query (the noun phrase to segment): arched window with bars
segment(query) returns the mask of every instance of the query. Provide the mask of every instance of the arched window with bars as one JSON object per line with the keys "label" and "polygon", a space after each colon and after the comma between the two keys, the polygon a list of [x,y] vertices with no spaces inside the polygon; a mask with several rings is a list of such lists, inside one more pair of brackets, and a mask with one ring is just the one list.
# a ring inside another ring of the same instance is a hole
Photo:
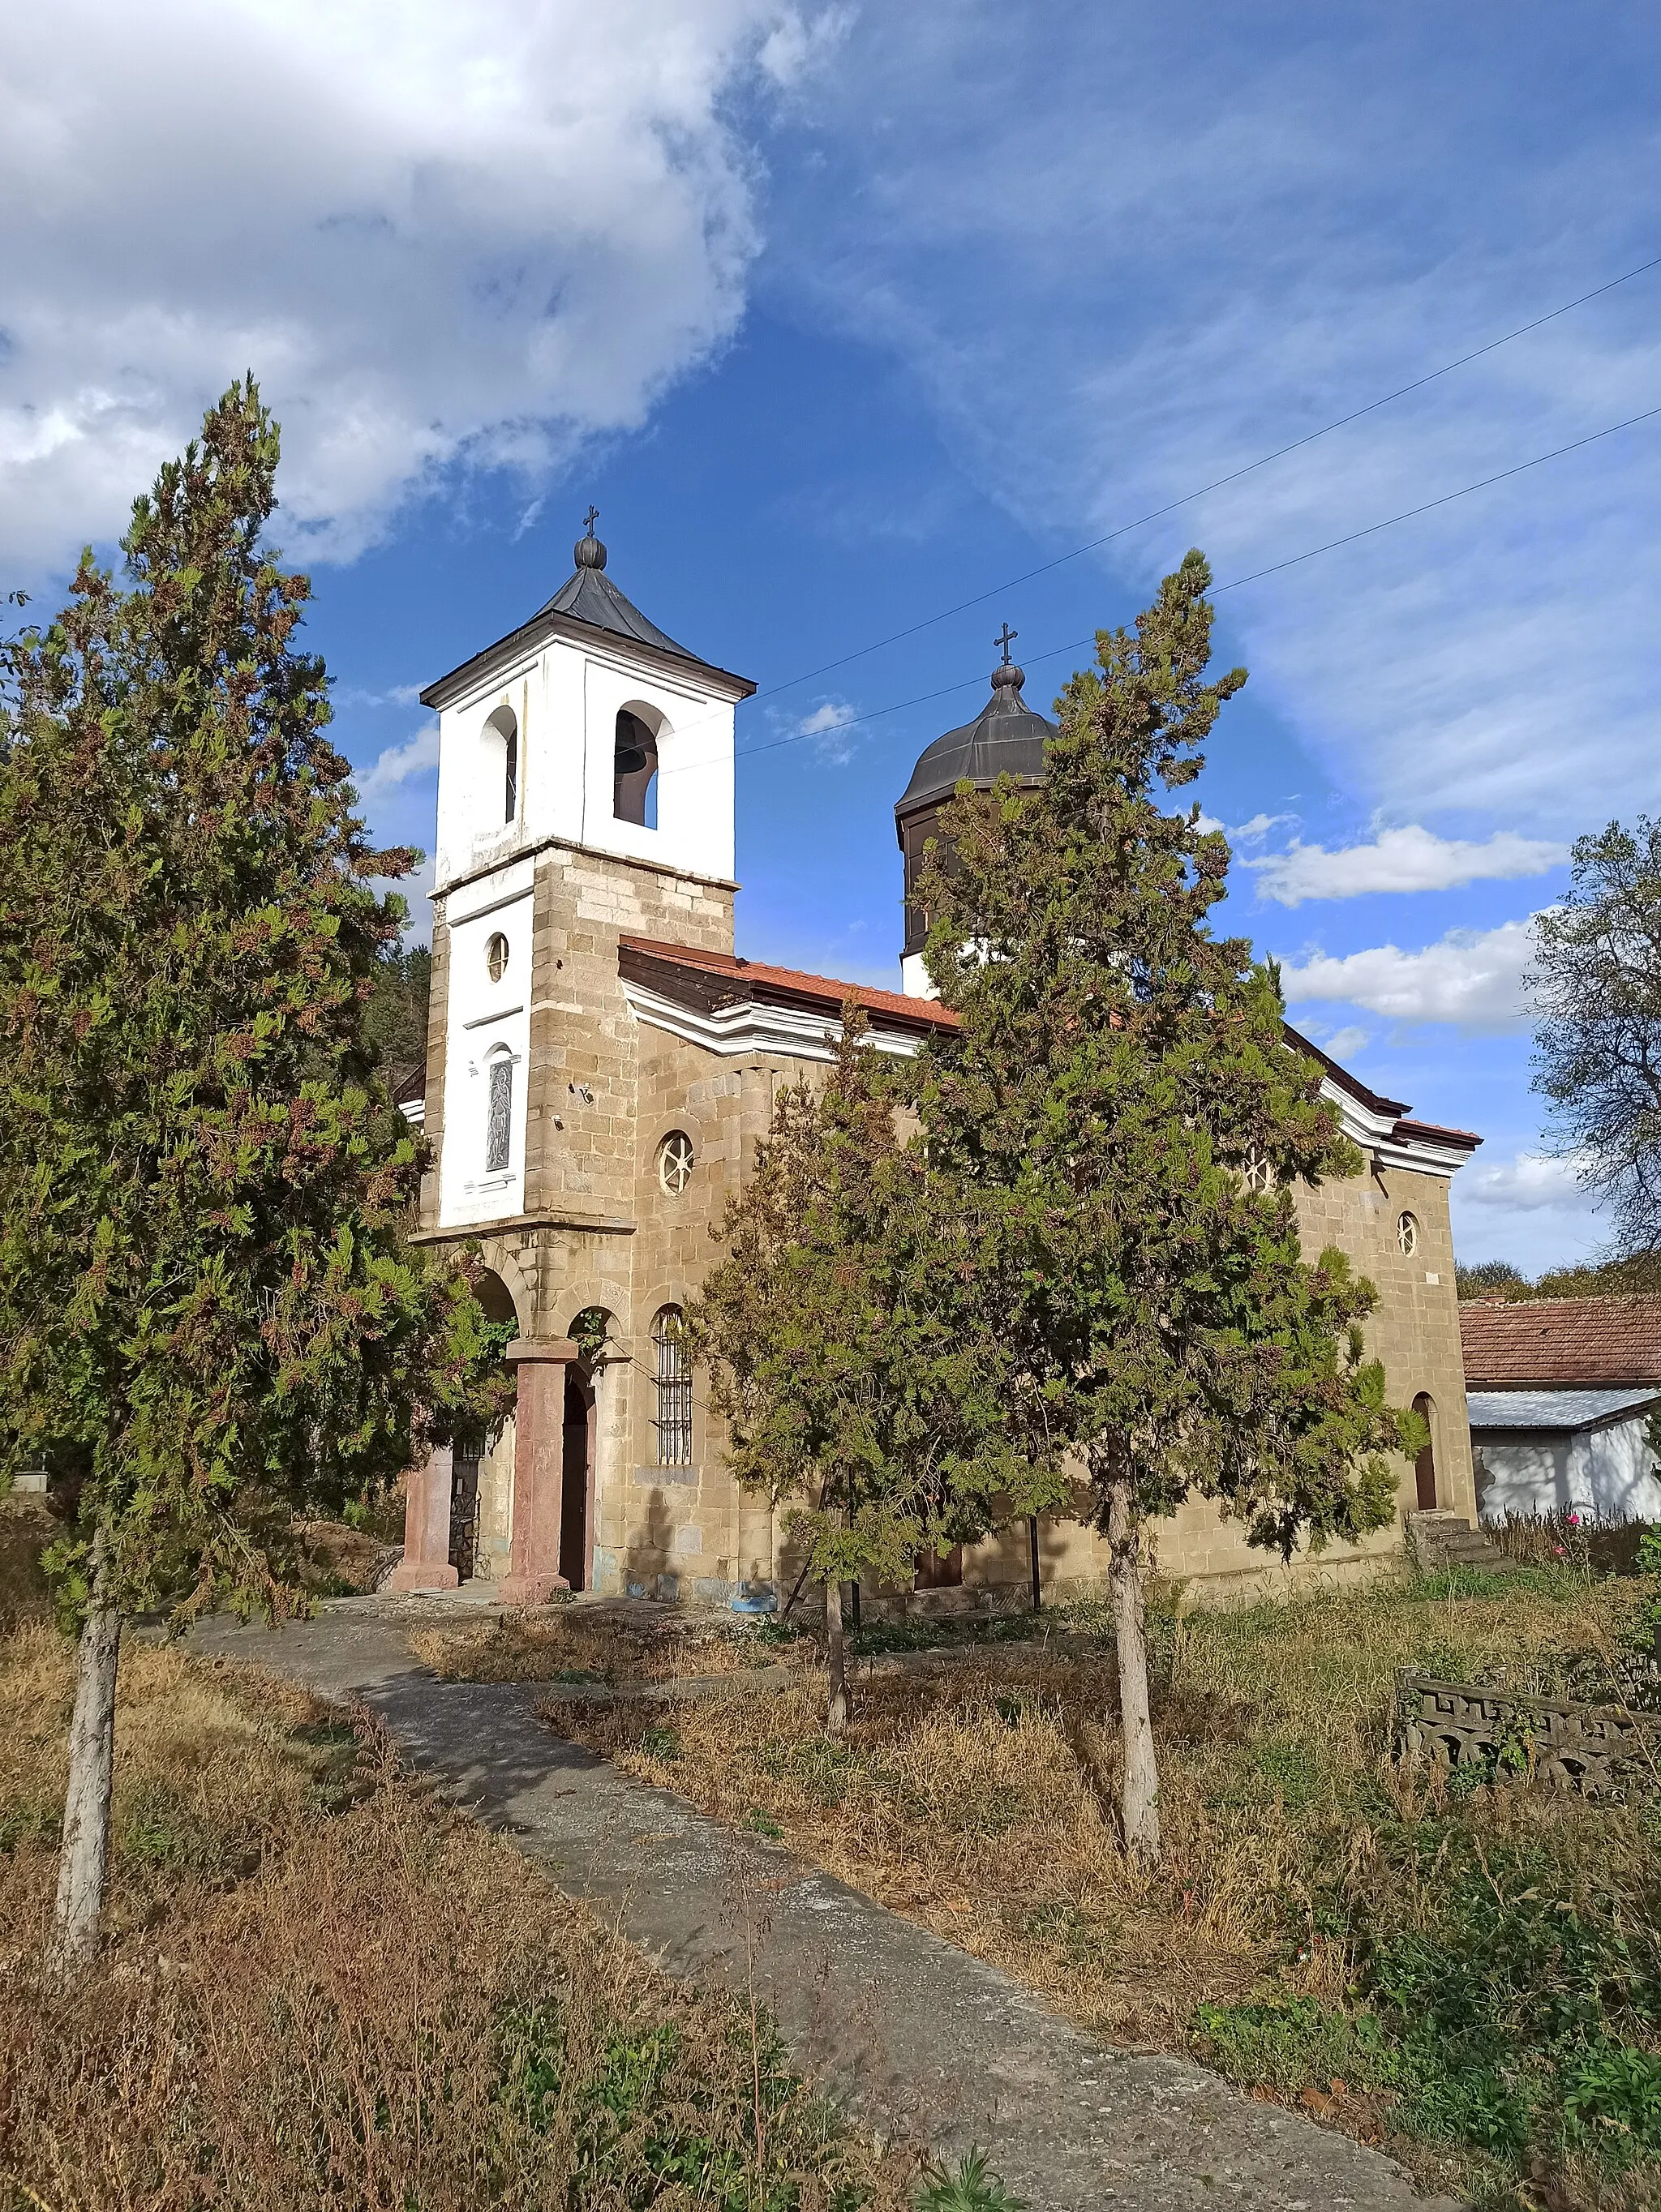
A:
{"label": "arched window with bars", "polygon": [[487,1062],[488,1085],[484,1169],[487,1173],[505,1172],[510,1165],[513,1091],[513,1061],[509,1054],[502,1050]]}
{"label": "arched window with bars", "polygon": [[692,1370],[685,1344],[682,1309],[672,1305],[662,1308],[653,1321],[651,1334],[654,1352],[654,1424],[657,1432],[659,1466],[690,1466],[692,1460]]}

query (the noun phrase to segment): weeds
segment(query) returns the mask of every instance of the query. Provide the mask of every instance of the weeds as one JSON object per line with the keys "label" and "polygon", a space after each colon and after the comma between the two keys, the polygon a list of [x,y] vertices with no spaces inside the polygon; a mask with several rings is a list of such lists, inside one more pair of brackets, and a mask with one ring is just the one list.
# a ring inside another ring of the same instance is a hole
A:
{"label": "weeds", "polygon": [[[1080,2023],[1129,2041],[1196,2049],[1234,2079],[1396,2149],[1432,2181],[1513,2203],[1522,2181],[1541,2172],[1562,2203],[1639,2204],[1661,2168],[1661,1963],[1656,1843],[1641,1806],[1600,1807],[1532,1784],[1526,1743],[1512,1746],[1505,1788],[1398,1767],[1393,1759],[1396,1673],[1406,1667],[1536,1694],[1559,1694],[1642,1624],[1644,1589],[1555,1565],[1497,1577],[1444,1577],[1226,1612],[1180,1612],[1171,1592],[1152,1614],[1167,1855],[1152,1881],[1128,1869],[1102,1801],[1116,1759],[1112,1650],[1098,1607],[1047,1610],[1043,1643],[1010,1651],[977,1640],[931,1674],[872,1673],[855,1683],[855,1720],[846,1740],[824,1737],[820,1687],[808,1676],[775,1698],[678,1708],[674,1787],[735,1825],[770,1823],[794,1849],[1037,1988]],[[558,1710],[556,1725],[658,1779],[646,1738],[661,1722],[648,1706]]]}
{"label": "weeds", "polygon": [[118,1723],[118,1796],[103,1970],[85,1992],[58,1999],[42,1986],[38,1965],[50,1918],[72,1653],[53,1628],[33,1625],[0,1642],[0,2166],[22,2203],[90,2212],[268,2212],[273,2205],[432,2212],[559,2203],[575,2211],[680,2203],[747,2212],[896,2208],[904,2198],[903,2163],[883,2164],[793,2078],[776,2044],[738,2007],[696,1996],[662,1979],[502,1841],[409,1785],[376,1734],[273,1679],[137,1644],[125,1656]]}

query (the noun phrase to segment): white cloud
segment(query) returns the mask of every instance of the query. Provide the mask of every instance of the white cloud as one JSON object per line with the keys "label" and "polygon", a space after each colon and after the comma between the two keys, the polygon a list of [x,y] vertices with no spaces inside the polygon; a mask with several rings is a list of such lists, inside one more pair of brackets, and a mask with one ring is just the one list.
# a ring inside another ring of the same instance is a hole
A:
{"label": "white cloud", "polygon": [[1317,953],[1282,969],[1282,985],[1289,1006],[1310,1001],[1332,1001],[1359,1007],[1401,1022],[1447,1022],[1470,1032],[1499,1034],[1528,1026],[1521,978],[1532,955],[1531,922],[1523,919],[1486,932],[1456,930],[1421,951],[1408,951],[1390,944],[1337,957]]}
{"label": "white cloud", "polygon": [[[851,41],[838,112],[796,185],[788,241],[797,288],[840,326],[890,344],[932,396],[953,458],[1053,553],[1150,514],[1650,258],[1629,179],[1653,167],[1651,114],[1627,88],[1652,79],[1658,56],[1654,19],[1631,15],[1586,70],[1566,15],[1529,0],[1503,52],[1478,22],[1348,10],[1316,38],[1239,0],[1090,11],[962,0],[949,8],[866,10]],[[1649,613],[1661,588],[1661,422],[1653,422],[1220,599],[1259,699],[1280,712],[1346,788],[1395,819],[1454,806],[1538,836],[1561,836],[1661,799]],[[1136,592],[1198,543],[1226,585],[1654,406],[1661,355],[1657,271],[1122,539],[1098,556]],[[1007,600],[1031,653],[1068,635],[1039,627],[1047,579]]]}
{"label": "white cloud", "polygon": [[424,725],[402,744],[384,749],[368,769],[354,780],[360,799],[367,807],[412,780],[436,769],[439,759],[439,725],[435,720]]}
{"label": "white cloud", "polygon": [[1579,1180],[1575,1159],[1521,1151],[1510,1160],[1468,1167],[1460,1176],[1458,1187],[1464,1205],[1530,1212],[1550,1208],[1591,1212],[1596,1201]]}
{"label": "white cloud", "polygon": [[592,433],[635,426],[666,382],[719,347],[736,325],[757,242],[752,158],[727,119],[729,97],[764,52],[773,79],[806,67],[826,40],[781,0],[612,0],[601,10],[577,0],[477,0],[464,9],[392,0],[159,0],[138,9],[102,0],[15,0],[0,68],[0,566],[20,578],[67,562],[83,538],[115,533],[134,493],[192,430],[204,403],[250,366],[284,426],[283,511],[277,534],[289,550],[347,556],[374,537],[405,493],[457,459],[543,473]]}
{"label": "white cloud", "polygon": [[[1223,830],[1230,839],[1240,843],[1258,841],[1273,829],[1295,819],[1290,815],[1271,815],[1261,811],[1244,823],[1236,825],[1231,825],[1202,812],[1197,827],[1208,833]],[[1247,866],[1259,866],[1260,862],[1247,860]]]}
{"label": "white cloud", "polygon": [[331,695],[337,707],[378,708],[388,706],[408,708],[418,702],[420,687],[415,684],[395,685],[382,692],[374,692],[354,686],[336,687]]}
{"label": "white cloud", "polygon": [[1482,879],[1507,879],[1542,873],[1566,860],[1562,845],[1498,830],[1484,842],[1442,838],[1418,825],[1382,830],[1372,842],[1329,851],[1320,845],[1295,842],[1284,853],[1246,859],[1244,864],[1257,872],[1258,895],[1291,908],[1311,898],[1335,899],[1381,891],[1441,890]]}
{"label": "white cloud", "polygon": [[840,734],[856,719],[856,708],[850,703],[838,700],[826,700],[794,724],[795,734],[818,740],[815,750],[832,765],[843,765],[853,757],[855,740]]}
{"label": "white cloud", "polygon": [[1364,1049],[1370,1039],[1370,1032],[1364,1028],[1352,1024],[1338,1028],[1326,1041],[1324,1048],[1333,1059],[1342,1062]]}

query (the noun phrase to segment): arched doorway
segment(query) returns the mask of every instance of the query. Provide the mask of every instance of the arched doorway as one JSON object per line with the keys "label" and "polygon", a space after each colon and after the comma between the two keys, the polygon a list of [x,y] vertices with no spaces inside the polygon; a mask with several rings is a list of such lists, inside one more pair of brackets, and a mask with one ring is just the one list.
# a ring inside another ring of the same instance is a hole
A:
{"label": "arched doorway", "polygon": [[[489,1434],[458,1435],[452,1457],[450,1560],[462,1583],[478,1577],[495,1579],[507,1573],[511,1546],[512,1503],[516,1423],[511,1411]],[[502,1276],[482,1267],[472,1276],[472,1287],[486,1319],[494,1325],[517,1329],[517,1312],[513,1297]]]}
{"label": "arched doorway", "polygon": [[1416,1504],[1420,1510],[1433,1510],[1438,1504],[1434,1448],[1434,1404],[1428,1394],[1420,1392],[1413,1400],[1412,1410],[1422,1419],[1426,1425],[1427,1438],[1415,1456]]}
{"label": "arched doorway", "polygon": [[574,1592],[588,1589],[591,1580],[596,1396],[593,1384],[581,1365],[573,1364],[566,1368],[558,1574]]}
{"label": "arched doorway", "polygon": [[585,1308],[573,1319],[569,1334],[578,1347],[581,1357],[565,1370],[558,1574],[572,1590],[581,1591],[592,1587],[595,1534],[599,1385],[616,1332],[613,1316],[602,1306]]}

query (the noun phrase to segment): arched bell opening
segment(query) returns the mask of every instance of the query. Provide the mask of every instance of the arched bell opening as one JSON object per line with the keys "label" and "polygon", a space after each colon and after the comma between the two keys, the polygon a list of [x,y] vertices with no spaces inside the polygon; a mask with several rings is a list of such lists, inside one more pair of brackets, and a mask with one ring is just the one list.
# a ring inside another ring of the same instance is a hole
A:
{"label": "arched bell opening", "polygon": [[620,710],[616,719],[614,748],[614,818],[654,830],[658,827],[658,778],[662,719],[646,708],[638,706]]}
{"label": "arched bell opening", "polygon": [[496,822],[510,826],[518,817],[520,748],[518,720],[512,708],[503,705],[494,711],[484,726],[487,757],[493,769],[486,787],[496,801]]}

